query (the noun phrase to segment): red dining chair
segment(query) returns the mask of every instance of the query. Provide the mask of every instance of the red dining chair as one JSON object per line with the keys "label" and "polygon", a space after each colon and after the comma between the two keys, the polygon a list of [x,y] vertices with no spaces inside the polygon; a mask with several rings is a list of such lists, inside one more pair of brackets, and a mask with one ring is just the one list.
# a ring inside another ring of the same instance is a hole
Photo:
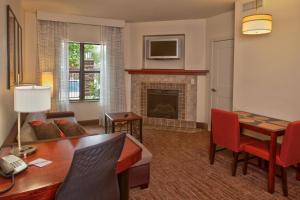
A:
{"label": "red dining chair", "polygon": [[[282,144],[277,146],[276,160],[276,164],[280,166],[281,169],[282,185],[284,196],[288,196],[287,177],[286,169],[291,166],[296,165],[300,163],[300,155],[299,151],[300,141],[300,120],[295,122],[291,122],[288,126],[284,135]],[[246,152],[245,156],[245,160],[243,170],[243,172],[246,176],[247,170],[249,154],[251,154],[261,158],[268,161],[270,157],[269,152],[269,143],[265,141],[255,141],[257,142],[245,145],[244,150]]]}
{"label": "red dining chair", "polygon": [[237,113],[229,112],[217,109],[212,109],[211,112],[212,120],[211,124],[212,129],[210,145],[210,164],[214,164],[215,155],[216,149],[216,145],[223,147],[232,151],[234,155],[234,158],[232,166],[232,176],[236,176],[236,171],[238,160],[240,153],[244,150],[244,145],[253,142],[254,140],[248,136],[244,136],[240,134],[240,127]]}

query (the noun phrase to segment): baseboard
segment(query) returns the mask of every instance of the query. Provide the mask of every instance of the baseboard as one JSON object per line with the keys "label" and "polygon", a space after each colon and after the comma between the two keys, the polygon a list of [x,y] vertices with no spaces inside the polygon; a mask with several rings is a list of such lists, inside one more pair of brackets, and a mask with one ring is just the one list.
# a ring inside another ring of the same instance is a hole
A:
{"label": "baseboard", "polygon": [[207,130],[208,128],[208,124],[203,122],[196,122],[196,128],[204,129]]}
{"label": "baseboard", "polygon": [[78,121],[78,124],[85,126],[90,125],[99,125],[99,119],[95,119],[91,120],[84,120]]}

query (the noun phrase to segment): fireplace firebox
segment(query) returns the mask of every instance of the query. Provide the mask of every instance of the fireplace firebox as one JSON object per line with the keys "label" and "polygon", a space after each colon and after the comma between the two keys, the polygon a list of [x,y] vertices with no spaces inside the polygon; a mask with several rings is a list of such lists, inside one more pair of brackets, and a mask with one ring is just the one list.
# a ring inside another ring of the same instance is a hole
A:
{"label": "fireplace firebox", "polygon": [[178,119],[178,104],[179,90],[171,90],[151,89],[147,89],[147,115],[148,117],[161,118],[174,119]]}

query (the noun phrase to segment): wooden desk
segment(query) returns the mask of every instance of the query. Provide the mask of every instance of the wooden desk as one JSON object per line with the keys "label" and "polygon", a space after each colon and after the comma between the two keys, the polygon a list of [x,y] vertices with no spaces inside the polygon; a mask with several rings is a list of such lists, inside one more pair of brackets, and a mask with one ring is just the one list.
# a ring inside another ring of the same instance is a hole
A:
{"label": "wooden desk", "polygon": [[268,117],[242,111],[238,111],[236,112],[239,116],[240,127],[243,129],[247,129],[252,130],[259,133],[270,136],[270,147],[269,151],[270,153],[270,157],[268,175],[268,192],[270,193],[274,193],[275,182],[276,164],[276,153],[277,141],[277,137],[280,136],[284,135],[289,122]]}
{"label": "wooden desk", "polygon": [[[68,140],[68,139],[35,144],[38,149],[36,153],[29,156],[25,161],[29,162],[38,158],[42,158],[53,161],[50,165],[40,168],[33,166],[30,167],[25,171],[15,177],[16,182],[14,188],[5,194],[0,195],[0,200],[13,199],[20,200],[18,199],[27,200],[51,200],[55,198],[56,191],[67,175],[73,156],[75,149],[103,142],[115,137],[118,134],[107,134],[103,135],[90,136]],[[128,168],[141,159],[141,148],[138,146],[128,138],[126,138],[125,144],[117,165],[117,171],[119,178],[121,199],[128,199]],[[0,188],[4,188],[10,184],[10,179],[7,179],[0,177]],[[2,151],[3,152],[11,150],[7,148]]]}
{"label": "wooden desk", "polygon": [[115,132],[115,123],[120,122],[128,122],[130,126],[130,133],[132,136],[133,130],[133,122],[135,121],[139,121],[139,139],[141,143],[143,142],[142,137],[143,133],[142,135],[143,118],[140,116],[132,112],[122,112],[118,113],[105,113],[105,133],[108,133],[108,125],[109,121],[111,122],[112,132]]}

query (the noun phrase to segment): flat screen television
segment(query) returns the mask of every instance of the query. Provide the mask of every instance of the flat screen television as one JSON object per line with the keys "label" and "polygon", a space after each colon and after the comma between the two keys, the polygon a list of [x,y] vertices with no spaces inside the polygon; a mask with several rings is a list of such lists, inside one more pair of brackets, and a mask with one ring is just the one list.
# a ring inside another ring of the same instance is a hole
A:
{"label": "flat screen television", "polygon": [[149,41],[148,39],[147,50],[147,59],[180,59],[179,50],[179,40],[177,39],[150,39]]}

